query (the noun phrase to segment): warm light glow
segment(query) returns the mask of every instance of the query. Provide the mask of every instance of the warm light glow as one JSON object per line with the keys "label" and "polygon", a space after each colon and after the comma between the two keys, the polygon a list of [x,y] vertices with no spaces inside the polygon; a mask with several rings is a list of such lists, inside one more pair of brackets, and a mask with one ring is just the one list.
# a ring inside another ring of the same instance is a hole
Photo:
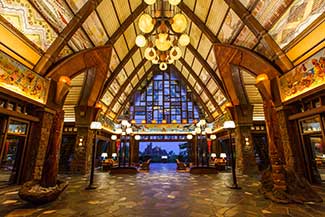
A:
{"label": "warm light glow", "polygon": [[234,129],[235,128],[235,124],[234,121],[225,121],[223,125],[223,128],[226,129]]}
{"label": "warm light glow", "polygon": [[157,1],[155,0],[144,0],[145,3],[149,5],[151,5],[155,3]]}
{"label": "warm light glow", "polygon": [[163,51],[167,51],[171,46],[171,41],[167,39],[168,35],[167,33],[160,33],[159,32],[158,37],[155,41],[155,46],[156,46],[158,50]]}
{"label": "warm light glow", "polygon": [[103,158],[107,158],[108,156],[108,154],[106,153],[102,153],[101,156]]}
{"label": "warm light glow", "polygon": [[196,135],[196,131],[192,131],[191,133],[192,135]]}
{"label": "warm light glow", "polygon": [[117,153],[112,153],[112,157],[115,158],[117,157]]}
{"label": "warm light glow", "polygon": [[137,46],[143,48],[141,47],[146,47],[144,46],[148,43],[147,42],[146,38],[142,35],[141,34],[136,37],[136,41],[135,42]]}
{"label": "warm light glow", "polygon": [[139,19],[139,24],[138,22],[140,30],[144,33],[149,33],[153,30],[154,26],[152,17],[148,14],[142,14]]}
{"label": "warm light glow", "polygon": [[117,134],[121,134],[122,133],[122,129],[121,128],[117,128],[116,131]]}
{"label": "warm light glow", "polygon": [[188,134],[187,137],[188,140],[190,140],[194,137],[193,136],[192,134]]}
{"label": "warm light glow", "polygon": [[171,124],[172,123],[173,124],[177,124],[177,121],[176,120],[172,120]]}
{"label": "warm light glow", "polygon": [[226,108],[228,108],[232,107],[232,103],[231,102],[227,102],[225,105]]}
{"label": "warm light glow", "polygon": [[102,109],[102,104],[101,104],[97,102],[95,106],[95,108],[100,109]]}
{"label": "warm light glow", "polygon": [[200,134],[201,133],[201,129],[199,127],[195,128],[195,130],[196,134]]}
{"label": "warm light glow", "polygon": [[182,52],[180,48],[178,47],[173,47],[170,51],[169,56],[170,54],[171,59],[176,60],[180,59],[182,55]]}
{"label": "warm light glow", "polygon": [[90,129],[95,130],[101,129],[102,127],[102,126],[101,122],[97,122],[93,121],[92,123],[91,121]]}
{"label": "warm light glow", "polygon": [[122,120],[121,123],[122,126],[126,126],[130,124],[129,123],[127,120]]}
{"label": "warm light glow", "polygon": [[142,124],[146,124],[146,120],[142,120],[141,122]]}
{"label": "warm light glow", "polygon": [[162,124],[166,124],[167,122],[167,120],[163,119],[162,122]]}
{"label": "warm light glow", "polygon": [[136,124],[136,122],[133,118],[133,120],[131,120],[131,124]]}
{"label": "warm light glow", "polygon": [[226,158],[227,157],[226,153],[220,153],[220,158]]}
{"label": "warm light glow", "polygon": [[155,120],[156,119],[152,120],[152,124],[156,124],[158,122]]}
{"label": "warm light glow", "polygon": [[217,154],[216,156],[216,153],[211,153],[210,157],[211,155],[211,158],[216,158]]}
{"label": "warm light glow", "polygon": [[113,141],[117,139],[117,136],[116,135],[112,135],[111,137],[111,141],[112,139]]}
{"label": "warm light glow", "polygon": [[60,82],[66,83],[68,85],[72,84],[71,83],[71,79],[67,76],[60,76],[59,81]]}
{"label": "warm light glow", "polygon": [[210,137],[211,140],[215,140],[217,138],[215,134],[212,134]]}
{"label": "warm light glow", "polygon": [[145,51],[144,55],[147,60],[151,60],[151,61],[155,59],[157,56],[155,49],[150,47],[147,47],[145,50]]}
{"label": "warm light glow", "polygon": [[159,69],[163,71],[164,71],[168,68],[167,63],[163,62],[159,64]]}
{"label": "warm light glow", "polygon": [[187,119],[182,119],[182,124],[187,124]]}
{"label": "warm light glow", "polygon": [[206,124],[206,120],[202,119],[199,121],[200,125],[201,126],[207,125]]}
{"label": "warm light glow", "polygon": [[132,128],[127,128],[126,131],[127,134],[131,134],[133,132]]}
{"label": "warm light glow", "polygon": [[188,45],[190,42],[190,37],[186,34],[185,33],[181,35],[178,40],[179,45],[184,46],[184,47]]}
{"label": "warm light glow", "polygon": [[168,0],[169,2],[169,4],[176,6],[177,5],[182,1],[180,0]]}
{"label": "warm light glow", "polygon": [[261,81],[268,80],[268,78],[267,74],[263,73],[264,74],[259,74],[256,78],[256,84],[260,82]]}
{"label": "warm light glow", "polygon": [[172,19],[173,22],[171,26],[172,26],[173,31],[177,33],[181,33],[185,31],[187,27],[187,21],[186,17],[182,14],[178,13],[180,14],[176,14]]}
{"label": "warm light glow", "polygon": [[135,135],[134,139],[135,137],[135,140],[140,140],[141,138],[141,136],[139,135]]}

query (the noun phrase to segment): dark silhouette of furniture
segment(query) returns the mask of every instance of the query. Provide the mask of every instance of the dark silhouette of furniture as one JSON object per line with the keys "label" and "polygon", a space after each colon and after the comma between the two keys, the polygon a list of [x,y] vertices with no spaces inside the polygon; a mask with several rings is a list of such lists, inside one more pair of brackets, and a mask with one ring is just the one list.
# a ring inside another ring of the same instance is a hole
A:
{"label": "dark silhouette of furniture", "polygon": [[141,164],[140,165],[140,170],[149,170],[149,166],[150,166],[151,159],[148,159],[147,161]]}
{"label": "dark silhouette of furniture", "polygon": [[180,162],[177,158],[176,160],[177,166],[177,170],[186,170],[186,164],[182,162]]}

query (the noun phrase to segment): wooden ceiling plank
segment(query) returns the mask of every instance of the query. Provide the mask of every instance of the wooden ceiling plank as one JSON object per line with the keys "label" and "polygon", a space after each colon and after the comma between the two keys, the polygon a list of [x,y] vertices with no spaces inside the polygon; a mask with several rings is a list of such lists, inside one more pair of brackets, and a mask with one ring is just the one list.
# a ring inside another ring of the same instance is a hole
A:
{"label": "wooden ceiling plank", "polygon": [[[114,97],[115,98],[115,102],[117,102],[117,100],[124,92],[127,86],[137,74],[138,72],[143,66],[146,62],[147,61],[146,59],[142,59],[142,60],[136,67],[124,83],[123,83],[118,92]],[[113,103],[111,103],[108,107],[107,111],[111,111],[115,104]]]}
{"label": "wooden ceiling plank", "polygon": [[131,49],[115,69],[111,74],[109,78],[106,81],[103,88],[103,91],[101,95],[102,98],[104,94],[106,89],[109,87],[117,76],[119,72],[123,69],[126,63],[131,59],[134,54],[138,49],[138,47],[136,45],[131,48]]}
{"label": "wooden ceiling plank", "polygon": [[281,69],[284,73],[292,69],[293,65],[292,63],[286,55],[279,46],[268,33],[267,31],[250,12],[240,1],[234,0],[225,0],[225,1],[234,12],[240,17],[244,24],[248,26],[248,27],[254,34],[258,39],[260,39],[264,46],[270,49],[277,55],[277,59],[275,62]]}
{"label": "wooden ceiling plank", "polygon": [[187,47],[197,59],[200,63],[210,75],[215,81],[222,92],[226,97],[228,97],[227,96],[223,83],[216,73],[215,72],[210,66],[206,60],[205,62],[205,60],[195,48],[190,44]]}
{"label": "wooden ceiling plank", "polygon": [[96,8],[102,1],[103,0],[89,0],[78,12],[66,26],[63,30],[51,45],[46,52],[41,58],[34,68],[34,72],[35,71],[43,76],[46,72],[55,61],[57,57],[63,48],[68,42],[72,37],[79,27],[81,27],[84,22],[88,17]]}
{"label": "wooden ceiling plank", "polygon": [[220,108],[218,104],[215,100],[213,96],[209,90],[208,90],[206,86],[199,77],[188,64],[183,58],[180,58],[180,61],[182,64],[194,78],[199,84],[204,91],[208,96],[208,97],[212,103],[215,108],[217,109],[220,114],[222,114],[222,110]]}

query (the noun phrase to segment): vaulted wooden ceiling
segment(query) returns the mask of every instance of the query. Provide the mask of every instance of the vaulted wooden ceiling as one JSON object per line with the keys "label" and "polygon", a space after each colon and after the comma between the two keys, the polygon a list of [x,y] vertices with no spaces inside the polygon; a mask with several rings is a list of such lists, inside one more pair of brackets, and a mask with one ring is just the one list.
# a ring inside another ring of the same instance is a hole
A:
{"label": "vaulted wooden ceiling", "polygon": [[[49,69],[59,61],[72,54],[85,49],[107,44],[114,46],[104,91],[101,100],[108,116],[114,119],[119,114],[133,92],[146,78],[151,70],[155,69],[150,62],[144,59],[144,50],[139,48],[135,44],[135,36],[140,33],[137,25],[139,16],[152,8],[141,0],[49,0],[45,1],[31,0],[0,0],[0,48],[13,57],[40,74],[45,76]],[[263,56],[284,72],[288,71],[295,65],[299,63],[304,54],[320,43],[324,43],[324,37],[316,40],[313,44],[301,51],[296,52],[298,44],[313,30],[324,24],[325,0],[184,0],[177,6],[168,6],[171,11],[183,13],[188,19],[189,24],[186,32],[190,35],[191,41],[190,45],[183,49],[183,57],[175,63],[175,69],[180,72],[195,93],[206,106],[207,112],[215,118],[222,114],[223,108],[227,98],[219,72],[213,49],[213,43],[225,43],[245,47]],[[248,98],[256,105],[256,119],[263,117],[260,107],[261,103],[256,96],[257,92],[252,86],[253,79],[243,68],[242,78]],[[70,93],[65,107],[69,110],[80,98],[77,89],[81,91],[83,76],[76,78],[76,86]]]}

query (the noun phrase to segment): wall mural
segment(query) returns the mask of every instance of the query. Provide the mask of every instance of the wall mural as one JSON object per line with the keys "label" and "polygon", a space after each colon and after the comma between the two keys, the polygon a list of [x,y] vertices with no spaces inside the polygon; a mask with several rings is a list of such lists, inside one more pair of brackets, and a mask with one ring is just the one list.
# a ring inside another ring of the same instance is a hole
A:
{"label": "wall mural", "polygon": [[24,96],[41,103],[45,104],[47,99],[48,89],[49,91],[49,81],[42,77],[36,73],[30,70],[25,66],[15,60],[4,53],[4,52],[0,51],[0,86],[4,88]]}
{"label": "wall mural", "polygon": [[317,53],[295,68],[279,78],[279,82],[282,101],[286,101],[315,88],[325,84],[325,47]]}

